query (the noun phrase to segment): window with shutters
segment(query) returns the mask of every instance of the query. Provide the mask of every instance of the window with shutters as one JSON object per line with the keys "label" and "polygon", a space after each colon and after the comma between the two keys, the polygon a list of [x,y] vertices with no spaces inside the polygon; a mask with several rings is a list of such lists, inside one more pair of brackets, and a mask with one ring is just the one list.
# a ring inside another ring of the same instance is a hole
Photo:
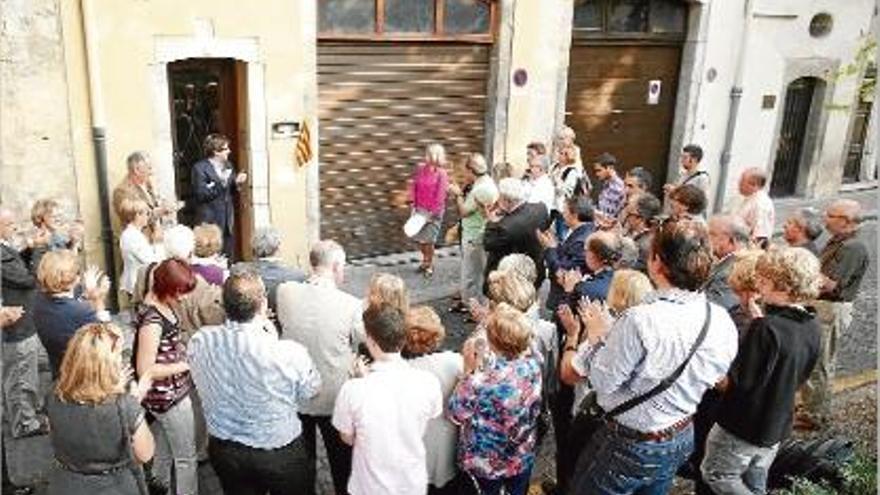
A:
{"label": "window with shutters", "polygon": [[497,0],[316,0],[318,5],[319,38],[326,40],[364,40],[387,41],[407,40],[424,41],[465,41],[490,44],[493,40],[495,20],[497,16]]}

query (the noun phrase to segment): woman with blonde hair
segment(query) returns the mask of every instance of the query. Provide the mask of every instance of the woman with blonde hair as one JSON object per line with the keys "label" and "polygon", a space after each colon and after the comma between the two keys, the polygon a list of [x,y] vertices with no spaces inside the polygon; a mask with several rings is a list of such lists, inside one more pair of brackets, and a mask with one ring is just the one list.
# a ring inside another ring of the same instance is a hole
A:
{"label": "woman with blonde hair", "polygon": [[[409,364],[415,368],[429,372],[437,378],[440,384],[445,404],[449,399],[458,377],[463,371],[463,357],[457,352],[439,350],[445,337],[445,329],[437,313],[430,306],[418,306],[410,310],[406,319],[406,336],[402,354]],[[429,494],[448,493],[454,486],[453,481],[457,473],[455,458],[458,435],[458,429],[449,419],[442,415],[429,421],[424,436],[424,442],[426,447],[429,488]]]}
{"label": "woman with blonde hair", "polygon": [[469,339],[463,348],[464,370],[448,402],[448,418],[460,427],[459,465],[471,478],[481,494],[490,495],[500,494],[503,488],[509,495],[525,495],[534,463],[538,421],[541,411],[541,369],[537,359],[529,350],[532,331],[529,319],[520,311],[504,302],[495,307],[486,322],[488,348],[482,349]]}
{"label": "woman with blonde hair", "polygon": [[92,323],[81,327],[70,341],[61,365],[60,376],[48,401],[47,408],[52,427],[50,434],[56,462],[49,479],[48,493],[70,495],[135,495],[142,493],[143,475],[140,465],[153,458],[154,442],[139,401],[150,380],[147,374],[128,393],[121,353],[124,340],[120,330],[112,324]]}
{"label": "woman with blonde hair", "polygon": [[413,209],[413,214],[425,217],[425,223],[417,233],[411,237],[419,246],[422,256],[419,271],[427,277],[433,276],[433,264],[434,248],[441,231],[449,181],[446,169],[446,157],[444,147],[436,142],[426,148],[425,159],[417,165],[409,186],[409,200]]}
{"label": "woman with blonde hair", "polygon": [[125,226],[119,240],[121,255],[123,262],[123,269],[120,282],[120,289],[127,295],[130,302],[134,292],[139,271],[144,267],[161,259],[161,246],[154,245],[147,236],[145,231],[150,221],[151,210],[148,204],[142,200],[130,199],[123,199],[120,204],[120,218]]}
{"label": "woman with blonde hair", "polygon": [[734,254],[734,261],[728,276],[728,284],[740,302],[731,308],[729,312],[739,332],[741,343],[747,331],[753,319],[760,314],[759,302],[760,298],[757,282],[757,264],[764,252],[760,249],[748,249],[739,251]]}
{"label": "woman with blonde hair", "polygon": [[209,283],[216,286],[222,286],[228,274],[228,261],[222,254],[223,244],[223,235],[221,229],[216,225],[203,223],[193,229],[195,244],[191,266],[195,273],[202,276]]}
{"label": "woman with blonde hair", "polygon": [[395,275],[387,273],[376,273],[371,279],[367,294],[366,303],[366,307],[373,307],[383,305],[390,305],[405,315],[409,310],[409,296],[404,281],[399,277]]}
{"label": "woman with blonde hair", "polygon": [[[53,378],[57,378],[68,341],[81,326],[100,321],[109,321],[110,315],[105,309],[105,299],[110,288],[109,280],[96,267],[90,267],[81,274],[79,258],[70,249],[47,252],[42,259],[37,272],[37,279],[41,290],[35,297],[33,309],[33,317],[38,336],[47,353]],[[77,297],[77,290],[79,285],[82,289]]]}

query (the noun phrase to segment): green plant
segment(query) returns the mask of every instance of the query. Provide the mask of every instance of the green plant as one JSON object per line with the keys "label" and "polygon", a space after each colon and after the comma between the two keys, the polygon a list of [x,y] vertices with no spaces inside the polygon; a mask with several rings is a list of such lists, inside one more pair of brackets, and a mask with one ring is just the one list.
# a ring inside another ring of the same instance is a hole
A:
{"label": "green plant", "polygon": [[857,454],[854,460],[842,468],[843,481],[842,490],[838,491],[824,483],[815,483],[802,478],[794,478],[792,486],[788,489],[775,491],[773,495],[872,495],[877,493],[877,467],[876,460],[868,456]]}

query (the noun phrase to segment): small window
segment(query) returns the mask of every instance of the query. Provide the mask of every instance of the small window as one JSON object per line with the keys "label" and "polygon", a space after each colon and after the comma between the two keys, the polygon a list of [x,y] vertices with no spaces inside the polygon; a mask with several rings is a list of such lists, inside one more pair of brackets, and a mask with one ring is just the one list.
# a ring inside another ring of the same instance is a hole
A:
{"label": "small window", "polygon": [[394,33],[432,33],[435,27],[434,12],[435,7],[434,0],[384,0],[384,31]]}
{"label": "small window", "polygon": [[319,39],[367,40],[372,41],[400,40],[409,41],[418,40],[457,41],[461,40],[477,43],[492,43],[495,19],[500,0],[315,0],[318,9]]}
{"label": "small window", "polygon": [[491,9],[489,2],[482,0],[441,0],[445,2],[444,23],[443,29],[446,33],[455,34],[475,34],[486,33],[490,31]]}
{"label": "small window", "polygon": [[609,17],[609,31],[616,32],[647,32],[649,4],[643,0],[613,0],[611,3]]}
{"label": "small window", "polygon": [[603,18],[601,6],[597,0],[576,0],[575,5],[573,24],[575,29],[593,31],[601,31],[603,26]]}
{"label": "small window", "polygon": [[680,0],[652,0],[650,6],[650,22],[651,32],[656,33],[685,33],[685,9]]}
{"label": "small window", "polygon": [[375,32],[376,7],[374,2],[359,0],[318,0],[319,22],[319,31],[346,34],[363,34]]}

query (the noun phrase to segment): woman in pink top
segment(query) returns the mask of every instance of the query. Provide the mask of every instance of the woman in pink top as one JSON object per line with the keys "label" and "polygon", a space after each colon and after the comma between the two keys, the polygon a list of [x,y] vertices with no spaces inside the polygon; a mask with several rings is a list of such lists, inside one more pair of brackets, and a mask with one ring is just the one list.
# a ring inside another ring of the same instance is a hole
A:
{"label": "woman in pink top", "polygon": [[448,180],[447,172],[444,167],[445,163],[445,151],[441,144],[434,143],[427,147],[424,161],[417,166],[410,184],[409,199],[415,212],[427,215],[427,221],[420,231],[412,237],[419,245],[422,256],[422,260],[419,269],[427,278],[433,274],[433,265],[434,246],[440,234],[443,216],[445,210]]}

